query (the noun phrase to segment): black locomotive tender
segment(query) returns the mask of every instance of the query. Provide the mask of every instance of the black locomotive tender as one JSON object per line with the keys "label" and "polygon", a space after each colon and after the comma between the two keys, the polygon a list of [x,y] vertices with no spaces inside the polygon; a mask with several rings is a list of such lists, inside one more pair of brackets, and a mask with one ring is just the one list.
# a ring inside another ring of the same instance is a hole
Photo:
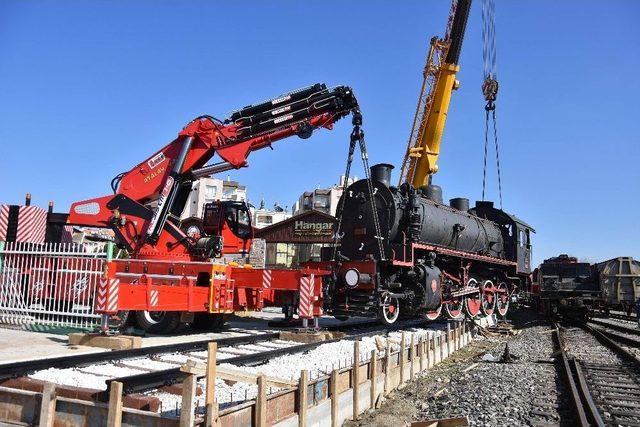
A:
{"label": "black locomotive tender", "polygon": [[[379,164],[371,167],[372,191],[366,180],[358,180],[345,190],[340,201],[341,223],[339,231],[341,242],[332,266],[334,274],[326,278],[326,310],[341,320],[351,316],[378,316],[383,322],[391,324],[401,316],[422,315],[435,320],[443,309],[450,318],[459,318],[463,316],[491,315],[497,310],[503,317],[508,309],[511,292],[518,287],[524,286],[530,278],[531,235],[534,230],[518,218],[494,207],[492,202],[480,201],[470,210],[468,199],[460,198],[451,199],[449,206],[442,203],[442,189],[432,184],[416,190],[406,183],[397,188],[390,185],[392,164]],[[370,193],[373,193],[378,220],[377,226],[372,209]]]}

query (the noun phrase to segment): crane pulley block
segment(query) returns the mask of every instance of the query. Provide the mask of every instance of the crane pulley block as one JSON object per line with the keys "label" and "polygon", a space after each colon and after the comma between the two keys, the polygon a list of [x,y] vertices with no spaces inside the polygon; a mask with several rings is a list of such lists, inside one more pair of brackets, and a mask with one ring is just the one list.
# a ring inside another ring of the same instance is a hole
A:
{"label": "crane pulley block", "polygon": [[413,147],[409,149],[409,151],[408,156],[412,158],[418,158],[422,157],[423,152],[425,151],[424,148],[420,147]]}

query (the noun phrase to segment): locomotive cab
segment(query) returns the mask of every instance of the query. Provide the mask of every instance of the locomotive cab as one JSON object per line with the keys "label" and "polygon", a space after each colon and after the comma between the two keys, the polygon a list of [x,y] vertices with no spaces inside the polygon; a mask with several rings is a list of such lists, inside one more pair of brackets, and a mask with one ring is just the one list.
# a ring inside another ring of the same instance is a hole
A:
{"label": "locomotive cab", "polygon": [[505,254],[506,259],[516,262],[517,274],[531,274],[531,233],[535,233],[535,230],[529,225],[515,216],[507,213],[502,210],[495,208],[493,202],[487,201],[478,201],[470,213],[492,221],[496,223],[500,226],[503,237]]}

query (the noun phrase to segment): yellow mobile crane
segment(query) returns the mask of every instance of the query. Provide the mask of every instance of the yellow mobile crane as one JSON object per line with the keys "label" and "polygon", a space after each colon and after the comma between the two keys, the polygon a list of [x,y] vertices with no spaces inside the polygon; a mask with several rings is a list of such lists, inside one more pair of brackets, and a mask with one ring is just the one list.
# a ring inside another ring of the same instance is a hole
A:
{"label": "yellow mobile crane", "polygon": [[440,145],[450,103],[452,91],[458,88],[459,83],[456,79],[456,75],[460,68],[458,62],[472,0],[453,0],[447,28],[444,38],[433,37],[423,74],[423,81],[405,157],[402,166],[399,185],[408,181],[415,189],[430,184],[431,176],[438,171],[437,161],[440,151]]}

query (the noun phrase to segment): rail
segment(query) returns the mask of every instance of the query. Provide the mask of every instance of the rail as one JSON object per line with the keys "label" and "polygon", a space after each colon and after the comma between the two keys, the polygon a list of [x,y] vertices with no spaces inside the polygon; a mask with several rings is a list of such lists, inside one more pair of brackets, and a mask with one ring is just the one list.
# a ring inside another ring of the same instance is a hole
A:
{"label": "rail", "polygon": [[24,376],[39,370],[51,368],[57,368],[61,369],[73,367],[81,367],[103,362],[107,362],[115,360],[147,356],[163,353],[182,352],[194,350],[205,350],[209,342],[216,341],[219,347],[226,347],[274,339],[279,338],[279,333],[265,333],[263,334],[254,334],[215,339],[208,339],[132,349],[58,357],[24,361],[0,365],[0,380]]}
{"label": "rail", "polygon": [[[577,420],[580,426],[587,426],[591,425],[602,426],[606,425],[597,407],[596,402],[589,388],[587,380],[582,368],[584,362],[568,355],[565,350],[565,346],[559,323],[554,321],[554,334],[559,350],[560,359],[563,373],[571,393],[571,401],[576,412]],[[573,326],[578,327],[592,335],[606,348],[614,352],[623,360],[633,365],[640,369],[640,359],[619,343],[626,341],[617,334],[613,334],[607,331],[603,331],[599,328],[595,328],[575,319],[568,318],[564,320]]]}
{"label": "rail", "polygon": [[[108,396],[113,383],[117,382],[123,384],[123,390],[128,394],[144,392],[183,381],[187,374],[178,367],[143,373],[107,380],[107,392],[103,395]],[[217,364],[223,363],[239,366],[247,366],[256,365],[271,359],[288,354],[302,353],[313,349],[322,345],[337,342],[344,339],[356,340],[365,337],[381,333],[381,327],[377,326],[366,332],[350,333],[343,337],[323,341],[280,348],[268,351],[249,354],[219,360]],[[423,324],[425,320],[420,319],[399,323],[391,327],[384,327],[383,331],[392,331]],[[357,327],[351,324],[344,325],[340,328],[334,326],[334,329],[352,329],[360,327],[365,327],[377,322],[360,322]]]}
{"label": "rail", "polygon": [[583,401],[576,385],[569,361],[569,358],[565,350],[565,346],[560,333],[560,326],[555,322],[553,323],[554,329],[554,338],[559,350],[560,363],[565,380],[569,388],[571,395],[571,401],[577,416],[578,424],[582,427],[590,427],[585,410],[585,405]]}

